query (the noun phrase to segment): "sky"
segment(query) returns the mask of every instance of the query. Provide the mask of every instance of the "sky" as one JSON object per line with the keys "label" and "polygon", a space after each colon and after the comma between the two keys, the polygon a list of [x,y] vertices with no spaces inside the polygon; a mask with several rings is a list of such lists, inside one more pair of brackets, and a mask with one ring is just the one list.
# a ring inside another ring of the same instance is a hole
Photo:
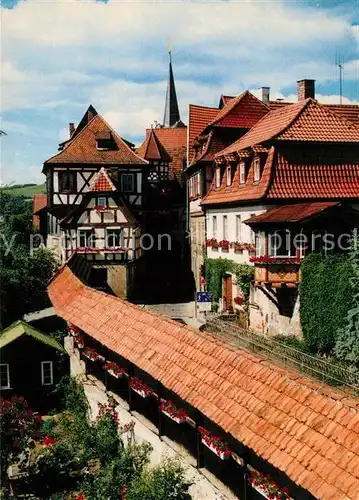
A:
{"label": "sky", "polygon": [[305,78],[316,79],[316,96],[319,102],[339,103],[339,79],[335,59],[339,50],[344,66],[343,103],[359,103],[359,0],[335,0],[218,1],[194,2],[164,1],[26,0],[1,0],[1,128],[7,135],[1,137],[1,183],[45,182],[41,172],[43,162],[57,152],[58,143],[68,138],[68,122],[78,123],[90,103],[125,138],[139,145],[144,137],[145,130],[157,121],[162,123],[168,72],[168,48],[171,47],[175,80],[182,120],[187,124],[189,104],[217,106],[221,94],[237,95],[247,88],[257,94],[260,86],[270,86],[272,99],[281,98],[296,101],[296,81]]}

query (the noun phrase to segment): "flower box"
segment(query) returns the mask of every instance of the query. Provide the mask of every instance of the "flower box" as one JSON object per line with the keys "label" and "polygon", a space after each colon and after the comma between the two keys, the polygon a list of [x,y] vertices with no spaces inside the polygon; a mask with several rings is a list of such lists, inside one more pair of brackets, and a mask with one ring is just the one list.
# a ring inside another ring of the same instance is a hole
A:
{"label": "flower box", "polygon": [[201,440],[203,444],[215,454],[222,460],[227,460],[232,454],[231,450],[228,447],[225,441],[224,441],[218,436],[214,435],[203,427],[199,427],[198,430],[202,436]]}
{"label": "flower box", "polygon": [[251,256],[249,260],[250,262],[260,264],[287,264],[300,263],[300,258],[296,257],[283,257],[261,256]]}
{"label": "flower box", "polygon": [[226,250],[228,251],[230,246],[230,242],[227,240],[222,240],[219,242],[219,246],[222,250]]}
{"label": "flower box", "polygon": [[118,379],[123,377],[125,373],[125,370],[115,363],[113,362],[108,362],[104,367],[105,370],[112,376]]}
{"label": "flower box", "polygon": [[160,408],[161,412],[167,416],[169,418],[178,424],[185,423],[188,415],[186,411],[180,408],[178,408],[170,401],[163,400],[160,404]]}
{"label": "flower box", "polygon": [[123,252],[123,253],[127,252],[127,249],[123,247],[117,246],[113,246],[115,247],[107,247],[103,249],[104,252],[111,253]]}
{"label": "flower box", "polygon": [[218,242],[215,238],[211,238],[211,239],[206,240],[206,245],[207,247],[211,247],[213,249],[217,249],[219,247],[219,243]]}
{"label": "flower box", "polygon": [[228,459],[230,455],[229,454],[224,452],[224,451],[219,450],[212,444],[203,438],[202,439],[202,443],[215,454],[222,460],[226,460]]}
{"label": "flower box", "polygon": [[105,359],[104,357],[100,355],[93,349],[89,348],[85,348],[83,352],[83,355],[92,361],[104,361]]}
{"label": "flower box", "polygon": [[146,398],[153,394],[151,388],[144,383],[138,378],[134,377],[130,379],[129,384],[132,390],[142,397],[142,398]]}
{"label": "flower box", "polygon": [[288,493],[287,487],[282,489],[273,481],[271,477],[262,474],[254,470],[249,478],[249,481],[253,489],[259,493],[265,498],[269,500],[292,500]]}
{"label": "flower box", "polygon": [[67,329],[69,333],[69,334],[75,337],[81,334],[81,330],[74,325],[70,324],[67,325]]}

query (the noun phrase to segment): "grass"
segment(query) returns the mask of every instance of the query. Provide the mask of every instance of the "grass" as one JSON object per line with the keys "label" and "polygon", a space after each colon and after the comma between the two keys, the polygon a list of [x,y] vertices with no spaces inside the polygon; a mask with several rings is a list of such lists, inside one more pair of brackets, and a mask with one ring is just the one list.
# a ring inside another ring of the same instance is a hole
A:
{"label": "grass", "polygon": [[8,194],[16,196],[16,195],[20,196],[24,196],[26,198],[31,198],[36,194],[46,194],[46,188],[45,184],[39,184],[41,185],[22,186],[20,185],[10,186],[2,188],[2,192]]}

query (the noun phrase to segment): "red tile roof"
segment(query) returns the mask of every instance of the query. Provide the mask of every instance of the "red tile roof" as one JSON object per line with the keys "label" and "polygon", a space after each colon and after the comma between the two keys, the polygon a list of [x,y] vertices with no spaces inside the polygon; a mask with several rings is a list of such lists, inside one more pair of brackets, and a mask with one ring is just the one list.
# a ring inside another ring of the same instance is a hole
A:
{"label": "red tile roof", "polygon": [[359,198],[359,155],[356,145],[352,149],[346,148],[342,157],[336,157],[337,150],[329,145],[325,152],[319,157],[315,150],[303,157],[303,150],[294,145],[291,149],[277,146],[270,149],[259,183],[254,183],[254,174],[253,165],[250,166],[245,184],[239,184],[239,174],[237,170],[231,185],[227,188],[224,175],[222,184],[220,188],[216,188],[213,181],[211,188],[202,201],[203,205],[272,199],[285,200],[292,199],[305,200],[303,199],[331,200],[354,199]]}
{"label": "red tile roof", "polygon": [[93,191],[99,192],[103,192],[116,191],[116,188],[111,180],[108,175],[104,167],[102,167],[99,172],[97,172],[91,184],[90,190]]}
{"label": "red tile roof", "polygon": [[40,227],[40,219],[38,213],[40,210],[44,209],[47,205],[47,195],[45,194],[36,194],[33,196],[32,203],[33,221],[32,219],[33,226],[37,229],[41,228]]}
{"label": "red tile roof", "polygon": [[225,431],[283,472],[293,481],[321,500],[358,500],[359,482],[359,401],[350,399],[329,387],[324,387],[290,371],[283,369],[260,357],[232,347],[209,334],[194,331],[173,321],[120,299],[87,287],[65,266],[58,273],[49,286],[48,292],[56,312],[64,319],[74,324],[109,349],[127,359],[205,415]]}
{"label": "red tile roof", "polygon": [[[52,164],[67,163],[74,164],[78,163],[91,164],[99,164],[136,165],[146,165],[147,161],[139,157],[128,145],[110,126],[101,116],[96,114],[84,127],[64,148],[64,149],[48,160],[44,164],[44,168]],[[98,150],[96,140],[97,134],[102,134],[110,132],[116,148],[108,150]]]}
{"label": "red tile roof", "polygon": [[236,142],[216,156],[223,156],[275,139],[297,141],[328,142],[351,142],[355,143],[359,142],[359,126],[345,119],[330,111],[328,107],[319,104],[314,100],[310,98],[294,104],[281,107],[272,111],[265,116],[246,134]]}
{"label": "red tile roof", "polygon": [[326,104],[325,106],[328,110],[333,112],[341,116],[341,117],[353,122],[357,124],[359,124],[359,105],[350,105],[330,104]]}
{"label": "red tile roof", "polygon": [[269,107],[264,104],[261,100],[252,95],[249,91],[246,91],[234,98],[229,100],[208,125],[209,127],[214,125],[222,127],[230,127],[250,129],[254,125],[265,115],[269,112]]}
{"label": "red tile roof", "polygon": [[193,146],[193,143],[196,137],[205,129],[209,122],[211,122],[218,113],[218,108],[211,107],[207,107],[189,104],[189,124],[188,139],[189,147],[188,158],[189,162],[191,162],[195,153]]}
{"label": "red tile roof", "polygon": [[274,208],[262,214],[250,218],[244,221],[246,224],[271,223],[275,222],[276,223],[294,223],[301,222],[329,209],[340,205],[340,202],[314,202],[310,203],[298,203],[290,205],[284,205],[280,207]]}
{"label": "red tile roof", "polygon": [[[151,129],[146,129],[146,139],[137,150],[137,153],[142,157],[147,158],[147,155],[152,156],[156,155],[156,145],[163,160],[167,155],[167,161],[171,160],[169,163],[169,175],[171,179],[180,178],[182,174],[187,156],[187,127],[171,128],[163,127],[165,128]],[[151,131],[155,137],[150,142],[151,136]],[[157,159],[155,158],[148,158],[149,159]]]}

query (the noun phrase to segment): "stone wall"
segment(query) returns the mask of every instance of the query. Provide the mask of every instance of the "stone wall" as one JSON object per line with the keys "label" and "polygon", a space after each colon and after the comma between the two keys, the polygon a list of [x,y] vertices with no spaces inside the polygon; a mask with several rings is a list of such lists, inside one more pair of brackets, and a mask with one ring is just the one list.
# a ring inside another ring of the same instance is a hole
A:
{"label": "stone wall", "polygon": [[108,266],[108,271],[107,278],[108,284],[117,297],[123,299],[127,299],[127,267],[122,265],[115,266]]}

